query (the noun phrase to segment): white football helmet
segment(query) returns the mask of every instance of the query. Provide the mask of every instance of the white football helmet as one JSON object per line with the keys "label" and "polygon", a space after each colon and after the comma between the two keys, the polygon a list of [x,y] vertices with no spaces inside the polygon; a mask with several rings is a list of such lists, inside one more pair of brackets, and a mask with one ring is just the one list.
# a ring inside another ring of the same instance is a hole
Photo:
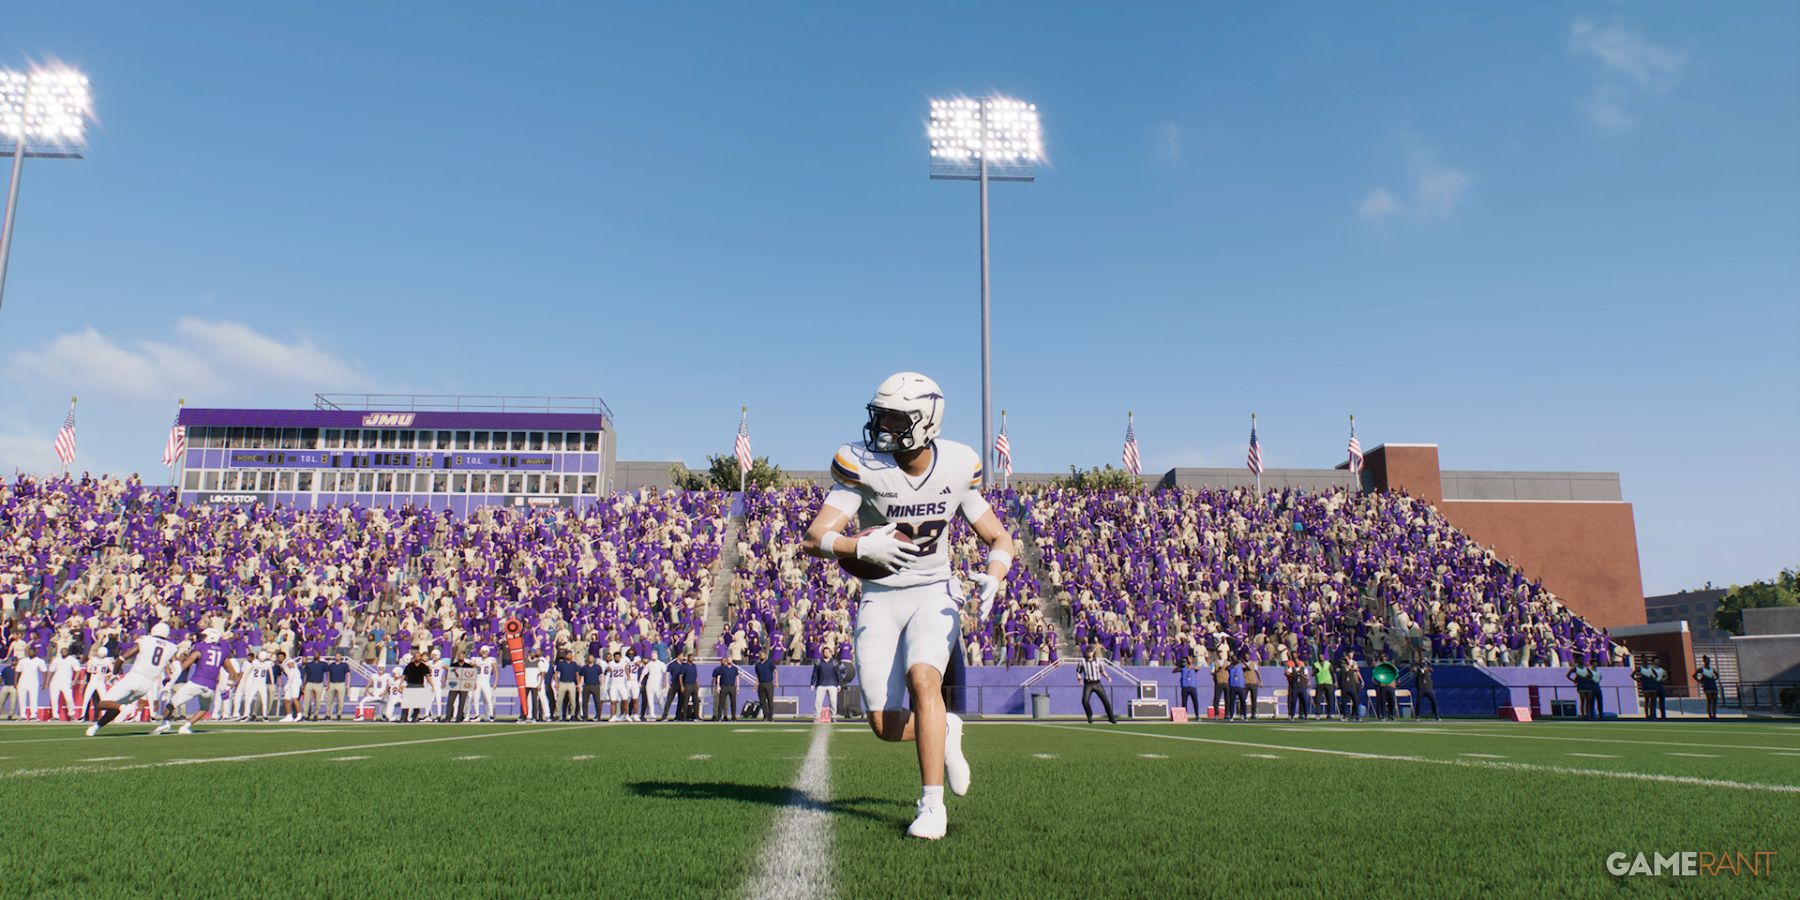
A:
{"label": "white football helmet", "polygon": [[901,372],[890,376],[883,381],[866,407],[869,417],[864,429],[864,436],[869,449],[879,452],[890,452],[916,450],[926,447],[939,435],[943,418],[944,396],[937,383],[927,376],[914,372]]}
{"label": "white football helmet", "polygon": [[204,640],[210,642],[218,642],[223,637],[223,633],[216,627],[205,628],[202,634]]}
{"label": "white football helmet", "polygon": [[163,622],[159,622],[151,627],[149,634],[153,637],[167,639],[171,633],[169,625]]}
{"label": "white football helmet", "polygon": [[93,646],[90,656],[95,659],[106,659],[109,655],[109,651],[105,645],[101,644]]}

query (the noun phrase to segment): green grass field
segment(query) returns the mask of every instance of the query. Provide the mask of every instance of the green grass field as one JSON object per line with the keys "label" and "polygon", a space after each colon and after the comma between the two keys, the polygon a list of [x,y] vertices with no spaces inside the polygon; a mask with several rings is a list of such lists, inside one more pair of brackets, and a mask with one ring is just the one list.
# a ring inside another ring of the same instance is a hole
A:
{"label": "green grass field", "polygon": [[[511,896],[1172,897],[1228,894],[1397,897],[1661,895],[1666,893],[1800,897],[1800,726],[1742,722],[1296,724],[1281,722],[1218,724],[974,723],[967,730],[975,789],[950,801],[951,834],[935,845],[903,839],[917,789],[910,746],[881,744],[858,725],[401,725],[217,726],[200,735],[147,737],[147,726],[120,725],[91,740],[75,725],[0,727],[0,792],[6,808],[0,886],[3,896]],[[1605,871],[1609,852],[1776,851],[1772,877],[1614,877]],[[793,789],[810,749],[828,769],[829,796],[807,798]],[[763,870],[768,856],[797,859],[794,869]]]}

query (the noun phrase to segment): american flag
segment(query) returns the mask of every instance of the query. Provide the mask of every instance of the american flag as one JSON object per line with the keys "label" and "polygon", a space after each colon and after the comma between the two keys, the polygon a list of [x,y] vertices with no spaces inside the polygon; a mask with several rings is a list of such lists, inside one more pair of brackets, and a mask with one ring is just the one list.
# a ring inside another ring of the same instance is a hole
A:
{"label": "american flag", "polygon": [[750,440],[747,427],[747,409],[741,412],[740,423],[735,442],[735,451],[741,474],[747,474],[753,468],[753,460]]}
{"label": "american flag", "polygon": [[76,439],[75,404],[72,400],[63,424],[55,438],[54,445],[55,452],[65,468],[73,464],[76,458]]}
{"label": "american flag", "polygon": [[165,446],[163,457],[163,467],[172,467],[185,451],[185,431],[179,423],[179,414],[170,429]]}
{"label": "american flag", "polygon": [[994,442],[994,451],[998,467],[1007,478],[1013,473],[1010,454],[1010,446],[1005,426],[1003,425]]}
{"label": "american flag", "polygon": [[1141,474],[1141,463],[1138,446],[1134,432],[1134,427],[1128,417],[1128,426],[1123,445],[1122,458],[1125,469],[1135,476]]}
{"label": "american flag", "polygon": [[1247,464],[1250,471],[1258,477],[1264,472],[1261,451],[1254,422],[1253,421],[1249,442],[1249,447],[1247,457]]}
{"label": "american flag", "polygon": [[1355,431],[1354,419],[1352,416],[1348,444],[1348,467],[1351,474],[1359,474],[1363,467],[1364,459],[1360,444]]}

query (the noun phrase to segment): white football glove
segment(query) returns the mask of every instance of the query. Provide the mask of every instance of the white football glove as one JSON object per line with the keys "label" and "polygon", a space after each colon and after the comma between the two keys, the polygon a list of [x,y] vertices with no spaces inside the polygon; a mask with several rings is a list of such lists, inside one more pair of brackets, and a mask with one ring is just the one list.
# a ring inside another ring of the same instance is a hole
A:
{"label": "white football glove", "polygon": [[984,620],[989,616],[1000,586],[1000,580],[986,573],[975,573],[970,578],[979,588],[977,594],[979,617]]}
{"label": "white football glove", "polygon": [[879,565],[897,572],[905,570],[915,563],[918,558],[910,545],[894,537],[897,525],[887,524],[856,539],[856,555],[858,559]]}

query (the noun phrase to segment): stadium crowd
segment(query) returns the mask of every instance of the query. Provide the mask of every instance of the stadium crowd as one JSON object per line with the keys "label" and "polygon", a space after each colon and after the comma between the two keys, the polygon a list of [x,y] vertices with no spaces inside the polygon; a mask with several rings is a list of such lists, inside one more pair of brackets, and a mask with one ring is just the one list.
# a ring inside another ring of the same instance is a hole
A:
{"label": "stadium crowd", "polygon": [[1458,659],[1481,665],[1553,666],[1584,659],[1608,666],[1623,652],[1604,634],[1571,613],[1548,591],[1457,530],[1428,504],[1398,493],[1268,491],[1265,497],[1251,490],[1076,491],[1052,487],[1026,494],[1022,500],[1053,594],[1064,604],[1077,644],[1099,643],[1116,660],[1163,665],[1185,658],[1203,667],[1227,653],[1234,659],[1280,666],[1291,659],[1338,658],[1351,651],[1367,659]]}
{"label": "stadium crowd", "polygon": [[[848,660],[859,582],[836,565],[800,553],[800,537],[824,495],[816,485],[746,492],[729,575],[718,574],[732,498],[721,493],[624,493],[586,511],[490,507],[465,518],[410,509],[183,506],[134,478],[18,478],[0,484],[0,589],[8,678],[50,695],[105,678],[106,658],[161,621],[186,645],[216,628],[244,697],[268,692],[261,715],[341,714],[347,670],[399,694],[406,666],[423,664],[437,715],[446,715],[446,669],[478,668],[473,711],[492,716],[493,671],[504,662],[501,624],[519,618],[540,715],[571,714],[555,694],[569,688],[584,714],[598,714],[626,667],[638,707],[666,688],[669,706],[680,702],[683,654],[708,651],[738,665]],[[1231,490],[1123,492],[1046,488],[993,491],[992,505],[1027,548],[986,623],[964,612],[966,664],[1042,665],[1059,660],[1063,634],[1124,663],[1210,667],[1225,659],[1272,665],[1343,657],[1466,660],[1479,665],[1612,665],[1624,652],[1523,575],[1452,527],[1428,505],[1401,494]],[[722,633],[714,647],[697,647],[715,577],[729,577]],[[982,559],[970,528],[951,531],[953,566],[967,573]],[[652,660],[659,690],[641,689]]]}

